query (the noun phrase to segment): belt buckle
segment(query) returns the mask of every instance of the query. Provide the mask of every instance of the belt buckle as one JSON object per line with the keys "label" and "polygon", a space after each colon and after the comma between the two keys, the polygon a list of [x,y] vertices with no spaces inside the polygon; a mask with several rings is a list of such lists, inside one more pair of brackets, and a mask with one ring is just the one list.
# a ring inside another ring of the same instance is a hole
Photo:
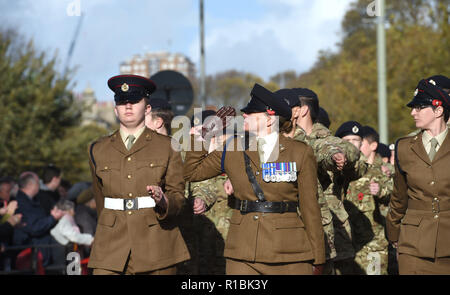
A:
{"label": "belt buckle", "polygon": [[136,210],[137,208],[137,199],[124,199],[124,208],[127,210]]}
{"label": "belt buckle", "polygon": [[433,199],[432,204],[432,211],[435,215],[436,214],[440,213],[440,206],[439,201],[440,203],[439,199]]}
{"label": "belt buckle", "polygon": [[243,212],[247,212],[248,206],[248,201],[246,200],[241,200],[240,207],[240,211]]}

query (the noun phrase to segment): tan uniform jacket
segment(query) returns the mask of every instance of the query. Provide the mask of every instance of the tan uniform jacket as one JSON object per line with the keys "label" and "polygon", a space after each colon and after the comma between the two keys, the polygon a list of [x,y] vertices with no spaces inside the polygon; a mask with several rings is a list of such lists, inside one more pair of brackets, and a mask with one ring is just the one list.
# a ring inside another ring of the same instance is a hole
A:
{"label": "tan uniform jacket", "polygon": [[[136,272],[144,272],[164,268],[186,260],[190,258],[188,250],[173,217],[179,213],[184,201],[183,193],[185,184],[182,175],[182,163],[180,154],[172,149],[170,138],[156,133],[146,128],[129,151],[125,147],[118,131],[93,143],[90,149],[90,165],[93,178],[93,188],[99,218],[88,267],[119,271],[123,271],[130,249],[132,254],[133,268]],[[166,212],[160,212],[158,207],[135,210],[119,211],[104,208],[104,198],[132,198],[144,196],[148,196],[146,185],[154,185],[161,186],[168,200],[168,208]]]}
{"label": "tan uniform jacket", "polygon": [[[388,239],[392,242],[398,241],[398,251],[418,257],[432,258],[450,256],[450,151],[450,132],[446,137],[442,145],[431,163],[422,142],[422,132],[417,135],[399,140],[397,148],[397,162],[395,166],[394,188],[389,207],[389,212],[387,216],[387,231]],[[403,172],[400,171],[399,166]]]}
{"label": "tan uniform jacket", "polygon": [[[317,199],[317,166],[312,149],[304,143],[298,142],[283,136],[279,136],[279,156],[276,162],[296,162],[298,180],[294,182],[267,183],[262,180],[262,171],[258,151],[245,151],[251,160],[252,169],[264,193],[266,200],[271,202],[294,201],[299,203],[301,217],[299,218],[297,213],[260,213],[256,212],[242,215],[239,210],[234,210],[230,222],[230,226],[225,246],[224,257],[253,262],[270,263],[280,263],[306,261],[312,260],[316,264],[321,264],[325,262],[325,252],[324,235],[321,220],[321,214]],[[241,200],[258,200],[247,177],[242,149],[237,150],[237,141],[233,141],[227,148],[224,168],[233,186],[235,197]],[[205,151],[198,152],[188,152],[185,164],[185,180],[199,181],[211,178],[221,174],[221,162],[222,152],[216,151],[209,154]],[[234,151],[230,150],[229,146],[234,146]]]}

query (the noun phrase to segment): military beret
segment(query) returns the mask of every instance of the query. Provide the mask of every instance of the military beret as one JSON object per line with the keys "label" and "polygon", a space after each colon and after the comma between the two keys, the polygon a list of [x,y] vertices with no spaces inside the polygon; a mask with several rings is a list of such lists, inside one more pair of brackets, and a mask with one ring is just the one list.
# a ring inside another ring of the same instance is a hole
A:
{"label": "military beret", "polygon": [[293,91],[300,97],[308,97],[313,98],[317,100],[318,100],[318,98],[317,94],[313,91],[307,88],[294,88]]}
{"label": "military beret", "polygon": [[290,120],[292,116],[292,110],[284,99],[278,95],[268,90],[259,84],[255,84],[251,92],[251,98],[249,102],[245,108],[241,109],[242,112],[247,114],[254,113],[266,112],[270,115],[275,115],[280,116],[288,120]]}
{"label": "military beret", "polygon": [[335,134],[336,137],[338,137],[342,138],[348,135],[356,135],[361,137],[362,139],[362,128],[361,124],[355,121],[350,121],[343,123],[337,130]]}
{"label": "military beret", "polygon": [[414,107],[419,105],[442,106],[445,108],[450,110],[450,95],[441,88],[435,85],[438,84],[433,80],[421,80],[418,85],[416,89],[414,94],[414,98],[406,105],[409,107]]}
{"label": "military beret", "polygon": [[381,157],[386,158],[384,157],[390,158],[391,154],[391,152],[388,146],[382,143],[379,143],[377,148],[376,153],[378,153]]}
{"label": "military beret", "polygon": [[216,112],[212,110],[206,110],[199,113],[194,114],[191,118],[191,127],[202,125],[207,117],[216,115]]}
{"label": "military beret", "polygon": [[108,81],[108,87],[115,93],[114,97],[116,104],[128,103],[126,102],[134,103],[139,102],[142,98],[147,98],[155,91],[156,87],[155,83],[149,79],[141,76],[133,75],[120,75],[112,77]]}
{"label": "military beret", "polygon": [[331,123],[328,114],[324,108],[320,107],[318,116],[316,120],[317,123],[320,123],[326,127],[329,128],[329,127]]}
{"label": "military beret", "polygon": [[300,99],[299,101],[299,96],[291,89],[281,89],[277,91],[276,90],[275,94],[282,98],[291,108],[298,106],[301,106]]}
{"label": "military beret", "polygon": [[149,103],[153,111],[154,110],[171,110],[171,106],[169,102],[166,99],[158,97],[152,97],[151,99],[150,97]]}
{"label": "military beret", "polygon": [[434,85],[444,89],[450,89],[450,80],[448,77],[441,75],[436,75],[425,79],[432,84],[433,84],[433,80],[436,84]]}

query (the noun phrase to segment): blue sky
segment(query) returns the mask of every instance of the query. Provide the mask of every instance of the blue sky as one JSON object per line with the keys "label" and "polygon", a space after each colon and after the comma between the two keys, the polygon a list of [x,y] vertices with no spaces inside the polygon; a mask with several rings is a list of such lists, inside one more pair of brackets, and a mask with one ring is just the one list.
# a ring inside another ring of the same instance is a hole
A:
{"label": "blue sky", "polygon": [[[119,73],[119,63],[137,54],[143,54],[148,51],[168,50],[185,54],[198,66],[199,54],[199,0],[12,0],[0,0],[0,28],[9,27],[17,28],[24,36],[33,38],[38,48],[52,55],[57,52],[62,70],[79,17],[66,14],[68,6],[77,2],[85,16],[70,65],[78,67],[72,88],[79,93],[89,84],[95,91],[98,100],[110,100],[113,96],[106,84],[108,78]],[[314,64],[319,50],[332,49],[340,39],[340,26],[343,15],[348,8],[351,0],[213,0],[205,0],[205,23],[206,73],[211,74],[231,69],[246,71],[256,74],[267,80],[271,76],[284,70],[294,70],[298,73],[306,71]]]}

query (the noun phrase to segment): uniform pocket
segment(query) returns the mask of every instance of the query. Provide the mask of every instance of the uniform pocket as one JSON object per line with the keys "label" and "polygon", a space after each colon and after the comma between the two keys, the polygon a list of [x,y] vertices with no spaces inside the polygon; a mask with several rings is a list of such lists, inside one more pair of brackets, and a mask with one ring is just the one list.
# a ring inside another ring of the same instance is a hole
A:
{"label": "uniform pocket", "polygon": [[157,224],[158,222],[155,215],[151,214],[147,214],[149,215],[145,215],[145,220],[147,225],[150,226]]}
{"label": "uniform pocket", "polygon": [[235,249],[242,245],[243,244],[241,240],[241,239],[245,238],[245,233],[243,237],[241,231],[242,231],[241,224],[244,216],[242,215],[238,212],[233,212],[233,214],[230,219],[230,224],[228,232],[227,239],[225,245],[226,249]]}
{"label": "uniform pocket", "polygon": [[112,227],[114,226],[116,220],[116,216],[115,215],[104,212],[100,217],[98,221],[98,223],[105,226]]}
{"label": "uniform pocket", "polygon": [[419,235],[420,226],[423,216],[405,215],[401,222],[400,230],[399,243],[399,252],[402,253],[402,250],[411,249],[418,249]]}
{"label": "uniform pocket", "polygon": [[105,196],[110,196],[114,190],[113,186],[114,182],[112,181],[113,177],[120,177],[120,162],[101,162],[103,163],[98,163],[96,170],[97,177],[98,176],[101,180],[101,182],[103,187],[103,191],[102,191]]}
{"label": "uniform pocket", "polygon": [[301,253],[311,251],[311,246],[304,227],[304,223],[302,221],[299,217],[285,217],[283,218],[277,218],[273,220],[273,248],[274,252],[279,253]]}
{"label": "uniform pocket", "polygon": [[136,171],[138,179],[138,183],[144,183],[147,185],[162,185],[162,180],[165,176],[167,168],[167,162],[162,159],[143,159],[138,161],[137,166],[136,165],[137,170]]}

